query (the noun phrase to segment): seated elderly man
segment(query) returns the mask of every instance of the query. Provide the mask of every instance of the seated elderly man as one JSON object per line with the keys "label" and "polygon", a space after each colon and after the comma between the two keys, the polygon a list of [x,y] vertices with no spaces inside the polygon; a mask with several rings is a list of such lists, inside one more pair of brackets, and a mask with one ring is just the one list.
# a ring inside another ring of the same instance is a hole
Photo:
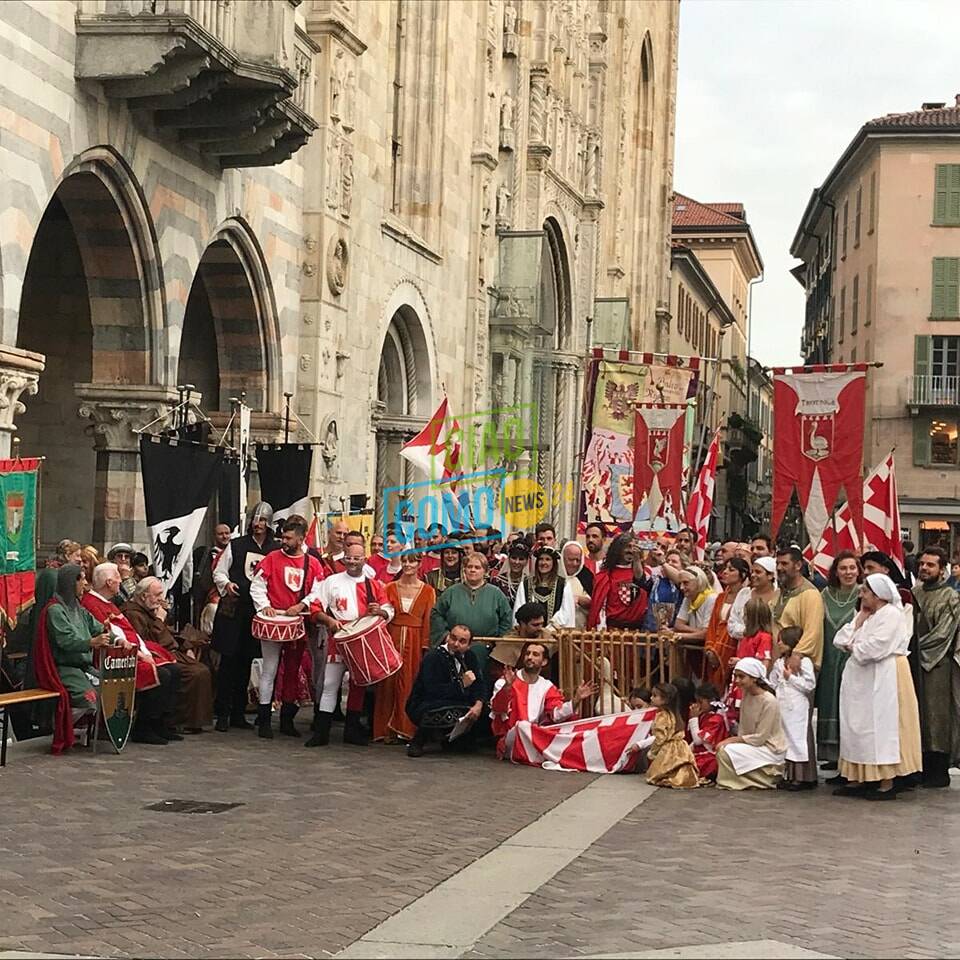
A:
{"label": "seated elderly man", "polygon": [[180,670],[180,684],[177,706],[177,724],[188,734],[201,733],[204,726],[212,725],[213,718],[213,683],[210,669],[198,659],[206,644],[198,640],[189,641],[174,636],[166,621],[165,591],[160,580],[155,577],[145,577],[138,582],[132,597],[123,607],[123,612],[139,635],[148,643],[157,645],[175,657]]}
{"label": "seated elderly man", "polygon": [[135,742],[161,746],[172,740],[183,740],[174,727],[174,713],[180,681],[180,672],[174,656],[159,645],[143,639],[111,599],[117,595],[120,584],[120,574],[116,563],[102,563],[93,568],[92,587],[83,595],[81,606],[100,622],[106,624],[117,639],[136,646],[138,652],[136,686],[136,718],[130,738]]}
{"label": "seated elderly man", "polygon": [[429,737],[442,737],[444,743],[449,743],[449,735],[462,720],[468,724],[460,739],[462,747],[472,745],[476,722],[480,719],[487,695],[479,662],[471,649],[472,633],[466,625],[458,624],[450,628],[440,645],[424,654],[419,671],[406,704],[406,714],[418,728],[406,751],[410,757],[421,757]]}

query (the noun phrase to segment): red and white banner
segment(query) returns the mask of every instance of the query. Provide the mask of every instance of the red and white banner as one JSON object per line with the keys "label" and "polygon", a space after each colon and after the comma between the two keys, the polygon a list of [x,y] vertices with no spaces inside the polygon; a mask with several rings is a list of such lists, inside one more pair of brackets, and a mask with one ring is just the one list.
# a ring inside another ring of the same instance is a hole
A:
{"label": "red and white banner", "polygon": [[842,487],[847,494],[853,524],[862,529],[862,472],[866,363],[774,369],[774,473],[771,524],[774,534],[779,528],[792,493],[796,488],[810,542],[819,542]]}
{"label": "red and white banner", "polygon": [[648,736],[656,713],[655,709],[577,720],[554,725],[543,726],[527,721],[519,721],[506,736],[504,758],[515,762],[551,769],[558,769],[597,773],[631,772],[635,769],[640,755],[632,748]]}
{"label": "red and white banner", "polygon": [[869,475],[863,483],[863,533],[862,544],[852,519],[848,504],[844,504],[837,512],[835,518],[835,537],[828,526],[814,551],[812,544],[804,551],[805,558],[823,575],[827,575],[836,555],[845,549],[860,553],[869,550],[881,551],[894,559],[903,572],[904,559],[901,535],[900,517],[893,451],[888,455]]}
{"label": "red and white banner", "polygon": [[642,403],[637,405],[635,418],[633,495],[635,513],[646,504],[651,519],[658,517],[674,517],[682,514],[682,497],[683,463],[686,404],[652,404]]}
{"label": "red and white banner", "polygon": [[711,441],[704,464],[700,472],[696,486],[691,494],[687,505],[686,518],[687,525],[696,532],[698,558],[703,559],[705,555],[705,548],[709,540],[709,532],[714,500],[714,493],[720,438],[720,431],[718,430]]}
{"label": "red and white banner", "polygon": [[[400,455],[423,470],[434,482],[441,483],[450,481],[457,476],[461,447],[461,427],[449,408],[448,401],[445,397],[425,427],[401,448]],[[450,482],[451,489],[455,488],[457,484]]]}

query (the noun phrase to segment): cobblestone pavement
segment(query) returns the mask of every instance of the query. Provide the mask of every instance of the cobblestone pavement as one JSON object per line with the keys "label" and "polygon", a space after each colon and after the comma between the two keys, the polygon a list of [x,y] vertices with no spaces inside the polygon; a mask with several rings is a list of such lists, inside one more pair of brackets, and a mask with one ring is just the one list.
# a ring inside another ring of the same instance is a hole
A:
{"label": "cobblestone pavement", "polygon": [[[242,730],[223,734],[209,733],[161,748],[130,744],[121,756],[83,752],[58,758],[36,752],[30,743],[14,749],[0,779],[0,950],[135,957],[324,957],[339,950],[575,792],[591,779],[531,770],[515,771],[488,758],[429,755],[413,762],[400,747],[306,749],[286,737],[265,742]],[[207,815],[147,811],[144,806],[167,799],[243,803],[229,812]]]}
{"label": "cobblestone pavement", "polygon": [[[590,783],[593,777],[509,767],[485,756],[405,758],[402,748],[304,750],[299,740],[258,741],[254,735],[234,730],[228,735],[207,734],[159,749],[130,745],[123,755],[49,757],[28,745],[16,749],[0,778],[0,949],[109,957],[321,957],[336,953]],[[887,805],[815,795],[656,792],[483,936],[464,956],[472,958],[590,956],[734,942],[771,941],[842,957],[935,957],[960,951],[960,917],[954,897],[960,883],[960,784],[950,791],[914,793]],[[225,813],[189,815],[150,811],[145,806],[167,799],[241,803]]]}
{"label": "cobblestone pavement", "polygon": [[679,946],[770,940],[840,957],[935,957],[960,955],[960,915],[955,900],[960,878],[960,785],[955,777],[951,791],[914,791],[887,805],[833,797],[823,785],[816,793],[787,795],[772,792],[722,793],[711,788],[690,792],[660,790],[487,934],[465,957],[543,957],[605,955]]}

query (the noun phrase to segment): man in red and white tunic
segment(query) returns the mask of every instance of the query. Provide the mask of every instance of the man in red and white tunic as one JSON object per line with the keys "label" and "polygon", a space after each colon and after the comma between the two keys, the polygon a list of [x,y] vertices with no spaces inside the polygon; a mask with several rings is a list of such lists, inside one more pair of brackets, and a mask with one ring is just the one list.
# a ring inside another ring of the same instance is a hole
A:
{"label": "man in red and white tunic", "polygon": [[[389,622],[394,617],[394,609],[388,602],[383,584],[371,576],[366,563],[362,544],[348,539],[343,556],[345,571],[326,578],[320,586],[317,599],[312,608],[315,620],[328,629],[326,662],[322,678],[322,690],[315,719],[315,735],[307,745],[322,746],[327,744],[334,710],[338,702],[346,666],[337,648],[334,634],[345,625],[365,616],[378,616]],[[370,736],[361,721],[364,702],[364,688],[357,685],[350,679],[343,743],[366,746]]]}
{"label": "man in red and white tunic", "polygon": [[[282,548],[268,553],[257,565],[250,583],[250,596],[257,614],[262,618],[282,616],[300,617],[309,612],[319,595],[318,591],[325,577],[319,560],[304,550],[306,523],[301,517],[291,517],[284,523],[281,538]],[[257,724],[259,737],[272,738],[271,711],[275,682],[282,655],[284,668],[281,694],[280,733],[299,738],[294,722],[298,707],[297,701],[299,670],[307,639],[302,635],[298,640],[278,642],[260,639],[263,664],[260,677]]]}
{"label": "man in red and white tunic", "polygon": [[587,625],[588,629],[620,628],[637,630],[643,628],[649,605],[649,579],[631,534],[621,534],[614,539],[609,548],[600,571],[595,576]]}
{"label": "man in red and white tunic", "polygon": [[547,769],[576,770],[597,773],[612,773],[630,770],[636,766],[639,754],[635,748],[648,734],[656,711],[638,711],[577,720],[579,704],[597,694],[597,686],[588,682],[581,684],[570,701],[565,700],[559,689],[540,675],[549,658],[544,644],[532,639],[524,646],[520,659],[522,666],[518,673],[509,667],[504,667],[504,676],[495,685],[491,705],[492,730],[498,738],[497,750],[500,758]]}

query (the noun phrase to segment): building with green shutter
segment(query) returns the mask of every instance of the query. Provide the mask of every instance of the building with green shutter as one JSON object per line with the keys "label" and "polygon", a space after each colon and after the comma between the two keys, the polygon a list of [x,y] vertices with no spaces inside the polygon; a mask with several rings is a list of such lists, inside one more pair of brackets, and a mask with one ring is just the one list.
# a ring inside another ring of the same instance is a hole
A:
{"label": "building with green shutter", "polygon": [[806,363],[878,361],[884,364],[868,374],[864,471],[868,471],[895,446],[903,536],[921,546],[940,543],[953,556],[960,552],[960,215],[960,95],[954,104],[924,103],[919,111],[887,114],[864,124],[808,202],[790,251],[803,262],[792,271],[806,290],[806,315],[801,349]]}

